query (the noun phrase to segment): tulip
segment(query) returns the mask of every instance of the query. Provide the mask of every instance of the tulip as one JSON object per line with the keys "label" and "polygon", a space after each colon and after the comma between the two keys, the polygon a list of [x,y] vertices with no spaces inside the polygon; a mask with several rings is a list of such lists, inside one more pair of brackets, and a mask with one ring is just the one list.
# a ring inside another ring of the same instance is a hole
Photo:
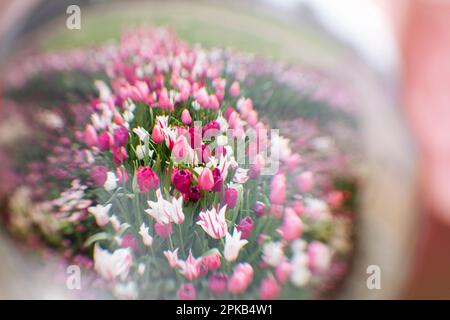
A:
{"label": "tulip", "polygon": [[316,273],[321,273],[325,271],[330,267],[331,261],[331,254],[329,249],[326,245],[319,241],[313,241],[308,245],[307,252],[308,256],[309,266],[312,271]]}
{"label": "tulip", "polygon": [[224,114],[225,119],[227,119],[228,120],[230,116],[233,112],[235,112],[234,108],[230,106],[228,106],[225,111]]}
{"label": "tulip", "polygon": [[136,240],[133,235],[129,234],[128,234],[123,237],[121,242],[120,244],[122,248],[129,248],[133,250],[137,250],[137,244]]}
{"label": "tulip", "polygon": [[96,146],[98,143],[98,138],[97,133],[95,129],[92,125],[88,124],[89,125],[86,125],[84,133],[84,141],[87,146],[90,147]]}
{"label": "tulip", "polygon": [[188,194],[188,198],[190,201],[195,203],[196,202],[201,198],[201,192],[198,186],[193,186],[195,187],[190,188]]}
{"label": "tulip", "polygon": [[327,195],[326,200],[331,209],[335,209],[339,208],[343,203],[345,199],[345,196],[343,192],[338,190],[333,190]]}
{"label": "tulip", "polygon": [[113,138],[111,134],[107,131],[105,131],[101,133],[98,138],[98,144],[99,148],[101,151],[105,151],[109,149],[113,144]]}
{"label": "tulip", "polygon": [[254,214],[259,218],[266,214],[266,206],[263,202],[257,201],[256,202],[254,206]]}
{"label": "tulip", "polygon": [[241,263],[236,266],[232,275],[228,282],[228,291],[233,294],[240,294],[245,292],[253,280],[253,269],[250,264],[246,263]]}
{"label": "tulip", "polygon": [[119,166],[120,165],[129,158],[126,150],[125,147],[115,147],[117,146],[113,147],[113,160],[115,164]]}
{"label": "tulip", "polygon": [[173,177],[172,181],[176,189],[183,193],[189,192],[190,188],[190,186],[191,180],[190,182],[191,175],[187,170],[181,169],[183,170],[177,170]]}
{"label": "tulip", "polygon": [[150,228],[146,227],[145,223],[141,223],[143,224],[140,226],[139,234],[142,238],[142,241],[144,245],[149,247],[152,246],[153,242],[153,238],[150,235],[148,231],[149,229]]}
{"label": "tulip", "polygon": [[284,204],[286,196],[285,194],[286,192],[286,178],[284,174],[276,174],[272,179],[271,184],[270,199],[271,203],[276,205],[280,205]]}
{"label": "tulip", "polygon": [[178,261],[178,267],[180,268],[180,272],[186,279],[190,281],[195,279],[199,277],[200,273],[200,269],[202,260],[201,258],[194,258],[194,257],[191,250],[186,261],[182,261],[182,260]]}
{"label": "tulip", "polygon": [[213,188],[214,184],[214,178],[212,172],[209,168],[205,167],[200,174],[198,178],[198,185],[201,190],[205,191],[209,191]]}
{"label": "tulip", "polygon": [[222,178],[220,169],[216,168],[214,168],[212,172],[214,181],[214,184],[212,190],[216,192],[222,191],[223,178],[222,180]]}
{"label": "tulip", "polygon": [[277,298],[281,291],[281,288],[277,282],[273,275],[269,275],[261,281],[260,292],[260,298],[264,300],[272,300]]}
{"label": "tulip", "polygon": [[214,94],[213,94],[209,96],[209,107],[214,110],[218,110],[220,108],[220,104],[218,99],[216,95]]}
{"label": "tulip", "polygon": [[202,108],[207,108],[209,105],[209,97],[205,87],[204,87],[200,89],[194,94],[194,97],[195,99]]}
{"label": "tulip", "polygon": [[165,141],[165,136],[163,130],[160,126],[156,125],[155,125],[152,131],[152,140],[156,143],[161,143]]}
{"label": "tulip", "polygon": [[117,188],[117,179],[115,174],[113,173],[115,172],[107,172],[107,177],[105,182],[103,186],[104,187],[106,191],[111,191]]}
{"label": "tulip", "polygon": [[181,115],[181,117],[182,123],[186,125],[190,125],[192,123],[192,119],[188,109],[184,109]]}
{"label": "tulip", "polygon": [[100,276],[109,281],[116,280],[114,279],[118,278],[124,281],[127,276],[132,265],[132,257],[131,252],[129,248],[124,248],[116,250],[112,253],[102,249],[97,243],[94,248],[94,268]]}
{"label": "tulip", "polygon": [[310,192],[313,187],[314,183],[314,178],[312,172],[308,171],[305,171],[298,176],[298,186],[301,192]]}
{"label": "tulip", "polygon": [[172,234],[172,227],[171,223],[167,224],[163,224],[158,222],[156,222],[154,226],[155,232],[158,236],[165,239],[166,238],[171,234]]}
{"label": "tulip", "polygon": [[91,177],[94,182],[97,186],[103,186],[105,183],[106,182],[108,169],[104,166],[97,166],[93,168],[91,172]]}
{"label": "tulip", "polygon": [[190,283],[188,283],[181,285],[181,286],[177,292],[177,297],[182,300],[195,300],[196,298],[196,291],[194,286]]}
{"label": "tulip", "polygon": [[258,114],[255,110],[251,110],[248,115],[246,120],[249,126],[254,127],[258,121]]}
{"label": "tulip", "polygon": [[116,171],[116,175],[118,179],[118,182],[123,185],[123,184],[127,183],[128,179],[128,175],[126,169],[123,167],[117,167]]}
{"label": "tulip", "polygon": [[108,213],[110,210],[112,205],[110,204],[103,206],[99,204],[97,206],[88,208],[88,212],[92,214],[95,218],[97,225],[101,227],[106,226],[109,222],[109,218],[110,220]]}
{"label": "tulip", "polygon": [[225,189],[225,194],[224,199],[225,203],[229,209],[234,209],[236,205],[238,196],[238,192],[235,188],[229,187]]}
{"label": "tulip", "polygon": [[163,252],[171,268],[175,268],[177,267],[180,260],[178,258],[178,250],[179,250],[178,248],[173,251],[169,251],[169,250]]}
{"label": "tulip", "polygon": [[236,229],[238,228],[234,228],[233,235],[230,235],[227,231],[225,235],[224,257],[227,261],[235,261],[237,258],[242,247],[246,245],[249,242],[246,240],[241,240],[241,232]]}
{"label": "tulip", "polygon": [[239,224],[236,226],[237,230],[241,232],[241,238],[243,239],[247,239],[251,236],[252,230],[253,232],[254,223],[253,219],[249,216],[247,216],[242,220],[241,220]]}
{"label": "tulip", "polygon": [[202,263],[206,266],[209,271],[213,271],[219,269],[221,265],[221,260],[220,253],[216,253],[216,254],[207,255],[202,257]]}
{"label": "tulip", "polygon": [[229,92],[232,97],[237,97],[240,93],[240,86],[239,82],[235,81],[235,83],[234,81],[230,87]]}
{"label": "tulip", "polygon": [[264,262],[268,264],[270,266],[275,267],[279,265],[280,263],[284,262],[286,258],[283,251],[283,243],[279,242],[269,241],[271,242],[266,242],[263,246],[263,254],[262,258]]}
{"label": "tulip", "polygon": [[226,205],[219,210],[218,214],[215,208],[205,211],[201,211],[199,215],[199,221],[196,223],[201,226],[204,231],[214,239],[219,239],[224,237],[227,231],[227,225],[225,217]]}
{"label": "tulip", "polygon": [[290,275],[292,271],[292,267],[290,263],[286,261],[282,262],[276,267],[275,274],[278,281],[283,284],[288,280]]}
{"label": "tulip", "polygon": [[247,100],[246,98],[242,104],[241,102],[241,106],[239,109],[240,113],[242,118],[245,119],[249,116],[250,113],[253,109],[253,104],[251,99],[247,98]]}
{"label": "tulip", "polygon": [[159,178],[151,168],[147,166],[147,167],[139,167],[136,173],[137,177],[137,182],[138,188],[140,193],[146,193],[153,189],[157,189],[158,188],[160,184],[160,180]]}
{"label": "tulip", "polygon": [[216,295],[220,295],[224,293],[227,287],[227,282],[228,278],[226,274],[222,273],[216,273],[218,274],[214,274],[209,278],[208,283],[208,287],[211,293]]}
{"label": "tulip", "polygon": [[172,150],[171,154],[174,159],[174,162],[191,162],[194,156],[193,151],[184,135],[180,135],[174,145],[172,149]]}
{"label": "tulip", "polygon": [[114,143],[116,147],[124,146],[127,144],[128,138],[128,130],[126,127],[122,126],[120,127],[115,129],[113,134],[114,138]]}
{"label": "tulip", "polygon": [[283,224],[279,229],[279,231],[285,241],[292,241],[300,237],[303,231],[304,226],[302,221],[300,218],[292,208],[286,208],[283,220]]}

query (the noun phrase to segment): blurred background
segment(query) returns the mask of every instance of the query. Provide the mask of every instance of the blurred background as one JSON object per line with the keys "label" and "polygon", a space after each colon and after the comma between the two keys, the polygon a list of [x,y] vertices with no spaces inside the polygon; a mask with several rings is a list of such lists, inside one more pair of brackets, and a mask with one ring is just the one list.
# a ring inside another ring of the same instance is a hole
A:
{"label": "blurred background", "polygon": [[[395,1],[369,0],[307,0],[183,1],[88,1],[0,0],[0,73],[10,67],[17,57],[103,44],[118,38],[125,27],[145,25],[162,26],[174,29],[181,38],[192,44],[199,43],[208,48],[218,47],[235,49],[315,70],[346,86],[351,92],[356,110],[351,110],[358,120],[362,143],[356,147],[363,157],[362,199],[355,228],[355,251],[352,266],[336,297],[357,299],[398,298],[450,298],[450,167],[450,99],[448,87],[450,72],[450,2],[445,0],[401,0]],[[67,292],[36,285],[41,281],[46,284],[48,272],[29,266],[25,257],[16,254],[15,244],[2,234],[0,257],[5,262],[0,268],[0,297],[70,298]],[[82,15],[80,31],[66,29],[67,7],[72,4],[80,5]],[[367,269],[370,265],[379,265],[382,272],[382,289],[370,290],[366,287]],[[1,126],[0,145],[8,143],[10,128]],[[0,191],[6,195],[10,186],[1,182]]]}

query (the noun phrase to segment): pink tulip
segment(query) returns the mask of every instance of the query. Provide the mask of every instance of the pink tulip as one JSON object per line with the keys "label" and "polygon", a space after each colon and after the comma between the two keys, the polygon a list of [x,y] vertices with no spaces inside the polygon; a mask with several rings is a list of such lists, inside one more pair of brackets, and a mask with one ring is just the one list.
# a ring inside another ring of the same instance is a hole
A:
{"label": "pink tulip", "polygon": [[245,292],[251,283],[253,279],[253,269],[250,264],[246,263],[241,263],[236,266],[234,271],[231,277],[228,282],[228,291],[233,294],[240,294]]}
{"label": "pink tulip", "polygon": [[312,172],[308,171],[305,171],[298,176],[298,186],[301,192],[310,192],[313,187],[314,183],[314,178]]}
{"label": "pink tulip", "polygon": [[239,82],[235,81],[230,87],[229,91],[231,96],[236,97],[240,94],[240,86]]}
{"label": "pink tulip", "polygon": [[254,224],[253,220],[250,216],[246,216],[243,220],[241,220],[239,224],[236,226],[237,230],[241,232],[241,238],[243,239],[247,239],[250,237],[253,230]]}
{"label": "pink tulip", "polygon": [[133,250],[137,250],[137,244],[136,240],[133,235],[129,234],[126,234],[122,239],[121,243],[121,247],[124,248],[129,248]]}
{"label": "pink tulip", "polygon": [[238,193],[236,189],[231,187],[229,187],[225,189],[225,194],[224,199],[225,203],[229,209],[234,209],[236,205],[238,196]]}
{"label": "pink tulip", "polygon": [[209,168],[205,167],[202,171],[198,178],[198,185],[200,189],[205,191],[209,191],[213,188],[214,184],[214,178],[212,172]]}
{"label": "pink tulip", "polygon": [[190,283],[186,283],[181,286],[177,292],[177,297],[182,300],[195,300],[196,298],[196,291],[194,286]]}
{"label": "pink tulip", "polygon": [[113,134],[114,136],[114,143],[116,147],[124,146],[127,144],[128,138],[128,129],[125,127],[123,126],[115,129]]}
{"label": "pink tulip", "polygon": [[248,125],[252,127],[255,126],[258,121],[258,114],[255,110],[251,110],[248,115],[247,117],[247,121]]}
{"label": "pink tulip", "polygon": [[218,99],[216,95],[214,94],[213,94],[209,96],[209,107],[214,110],[218,110],[220,108],[220,104]]}
{"label": "pink tulip", "polygon": [[303,231],[304,226],[302,221],[300,218],[292,208],[286,208],[284,215],[283,223],[279,230],[279,231],[285,241],[292,241],[299,238]]}
{"label": "pink tulip", "polygon": [[283,284],[288,280],[290,275],[292,271],[292,266],[289,262],[285,261],[283,261],[277,266],[275,271],[276,277],[279,282]]}
{"label": "pink tulip", "polygon": [[118,179],[119,183],[123,185],[124,184],[128,181],[128,175],[126,169],[123,167],[118,167],[116,170],[116,176]]}
{"label": "pink tulip", "polygon": [[189,191],[190,187],[191,179],[191,175],[189,171],[188,170],[180,169],[182,170],[177,170],[173,176],[172,181],[172,182],[177,190],[178,190],[182,193],[186,193]]}
{"label": "pink tulip", "polygon": [[345,196],[343,192],[338,190],[334,190],[327,194],[326,200],[331,209],[336,209],[340,207],[341,207],[345,199]]}
{"label": "pink tulip", "polygon": [[248,98],[244,100],[240,109],[240,113],[242,118],[245,119],[249,116],[250,113],[253,109],[253,104],[251,99]]}
{"label": "pink tulip", "polygon": [[183,124],[188,125],[192,123],[192,119],[188,109],[184,109],[181,115],[181,119]]}
{"label": "pink tulip", "polygon": [[94,182],[97,186],[103,186],[105,183],[106,182],[108,169],[104,166],[97,166],[93,168],[91,172],[91,177]]}
{"label": "pink tulip", "polygon": [[111,134],[107,131],[105,131],[101,133],[98,138],[98,144],[99,148],[101,151],[105,151],[111,148],[113,144],[113,138]]}
{"label": "pink tulip", "polygon": [[228,120],[230,116],[233,112],[235,112],[234,108],[230,106],[228,106],[225,111],[224,114],[225,119],[227,119]]}
{"label": "pink tulip", "polygon": [[330,267],[331,263],[331,254],[329,249],[326,245],[319,241],[312,241],[308,246],[307,250],[308,256],[309,266],[312,271],[316,273],[321,273],[326,271]]}
{"label": "pink tulip", "polygon": [[155,232],[158,236],[165,239],[166,238],[171,234],[172,234],[172,226],[170,222],[168,225],[157,222],[156,222],[154,226]]}
{"label": "pink tulip", "polygon": [[151,168],[147,166],[148,167],[141,167],[136,171],[138,188],[140,193],[146,193],[153,189],[155,189],[159,188],[160,183],[160,179],[159,178]]}
{"label": "pink tulip", "polygon": [[266,205],[262,202],[258,201],[255,203],[254,210],[254,214],[259,218],[266,214]]}
{"label": "pink tulip", "polygon": [[219,274],[214,274],[209,278],[208,283],[208,287],[211,293],[216,294],[214,295],[219,295],[224,293],[227,287],[227,279],[228,279],[227,275],[222,273],[217,273]]}
{"label": "pink tulip", "polygon": [[121,146],[123,147],[113,147],[113,151],[112,149],[113,155],[113,160],[115,164],[119,166],[120,165],[125,161],[128,159],[128,155],[126,151],[125,147]]}
{"label": "pink tulip", "polygon": [[194,94],[194,96],[199,105],[203,108],[207,108],[209,105],[209,97],[205,87],[204,87],[200,89]]}
{"label": "pink tulip", "polygon": [[143,81],[136,81],[136,82],[132,88],[131,89],[131,96],[133,100],[140,101],[144,101],[149,94],[149,89],[147,83],[146,83]]}
{"label": "pink tulip", "polygon": [[272,179],[271,184],[270,199],[271,203],[277,205],[283,205],[286,199],[286,178],[284,174],[276,174]]}
{"label": "pink tulip", "polygon": [[122,116],[117,112],[116,112],[113,119],[114,123],[120,126],[123,126],[124,124],[124,120]]}
{"label": "pink tulip", "polygon": [[277,298],[281,291],[281,288],[277,282],[273,275],[268,276],[262,280],[260,288],[260,298],[264,300],[272,300]]}
{"label": "pink tulip", "polygon": [[163,130],[160,126],[156,125],[155,125],[152,131],[152,140],[156,143],[161,143],[165,141],[165,136]]}
{"label": "pink tulip", "polygon": [[249,174],[250,178],[255,179],[260,175],[262,170],[265,166],[265,161],[264,157],[260,154],[257,154],[253,162],[254,162],[250,167]]}
{"label": "pink tulip", "polygon": [[184,135],[180,135],[182,136],[179,136],[172,149],[172,153],[171,154],[176,160],[181,161],[188,161],[193,152],[193,151]]}
{"label": "pink tulip", "polygon": [[214,271],[220,268],[221,264],[221,258],[219,254],[210,254],[212,255],[203,256],[202,259],[202,263],[206,266],[209,271]]}
{"label": "pink tulip", "polygon": [[98,138],[97,133],[95,129],[92,125],[88,124],[89,125],[86,125],[84,133],[84,141],[87,146],[90,147],[96,146],[98,143]]}

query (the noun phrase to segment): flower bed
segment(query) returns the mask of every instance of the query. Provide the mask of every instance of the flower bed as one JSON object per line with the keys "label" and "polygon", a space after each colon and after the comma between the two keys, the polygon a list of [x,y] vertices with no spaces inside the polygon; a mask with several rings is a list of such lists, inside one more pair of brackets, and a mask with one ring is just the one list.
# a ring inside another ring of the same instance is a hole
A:
{"label": "flower bed", "polygon": [[[62,251],[67,259],[97,273],[92,285],[110,290],[117,298],[250,298],[311,298],[330,291],[343,276],[351,253],[351,231],[355,198],[354,179],[348,169],[357,157],[345,155],[340,147],[338,129],[301,111],[328,110],[334,114],[345,115],[341,107],[348,102],[344,99],[334,99],[336,92],[321,93],[299,81],[302,70],[283,70],[275,63],[254,58],[243,59],[237,53],[190,47],[165,30],[135,30],[124,35],[120,45],[33,60],[38,67],[27,64],[14,75],[14,87],[11,91],[11,110],[24,113],[31,105],[23,100],[23,91],[42,98],[29,127],[30,134],[24,138],[30,148],[11,147],[10,153],[23,160],[14,164],[16,180],[7,204],[6,222],[9,230],[35,244],[49,246]],[[52,83],[50,101],[44,100],[35,75],[44,75]],[[296,109],[297,103],[310,96],[311,105],[304,109]],[[288,93],[298,95],[298,100],[283,100]]]}

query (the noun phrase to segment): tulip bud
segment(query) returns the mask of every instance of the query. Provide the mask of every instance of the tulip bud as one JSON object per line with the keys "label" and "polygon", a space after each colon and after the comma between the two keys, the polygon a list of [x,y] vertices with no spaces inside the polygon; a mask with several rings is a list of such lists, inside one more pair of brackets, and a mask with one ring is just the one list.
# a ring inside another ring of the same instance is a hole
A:
{"label": "tulip bud", "polygon": [[105,151],[109,149],[112,146],[113,142],[113,138],[111,134],[109,132],[105,131],[101,133],[98,138],[98,144],[99,148],[101,151]]}
{"label": "tulip bud", "polygon": [[136,171],[138,188],[140,193],[144,193],[148,192],[152,189],[156,189],[159,187],[160,183],[160,179],[150,167],[141,167]]}
{"label": "tulip bud", "polygon": [[84,133],[84,141],[87,146],[92,147],[97,145],[98,141],[98,137],[95,129],[92,125],[88,124],[89,125],[86,125]]}
{"label": "tulip bud", "polygon": [[272,300],[277,298],[281,291],[281,288],[277,282],[273,275],[269,275],[261,281],[260,292],[260,298],[264,300]]}
{"label": "tulip bud", "polygon": [[241,220],[239,224],[236,226],[237,230],[241,232],[241,238],[243,239],[247,239],[251,236],[252,230],[253,232],[254,223],[253,219],[249,216],[247,216],[242,220]]}
{"label": "tulip bud", "polygon": [[286,192],[286,178],[284,174],[276,174],[272,179],[271,184],[270,199],[271,203],[276,205],[280,205],[284,204],[286,196],[285,194]]}
{"label": "tulip bud", "polygon": [[115,146],[119,147],[120,146],[125,146],[128,140],[128,130],[126,127],[122,126],[120,127],[115,129],[113,134],[114,136],[114,142]]}
{"label": "tulip bud", "polygon": [[160,143],[165,141],[165,136],[163,131],[161,127],[157,125],[154,127],[152,131],[152,140],[156,143]]}
{"label": "tulip bud", "polygon": [[188,109],[184,109],[181,115],[181,119],[183,124],[188,125],[192,123],[192,119]]}
{"label": "tulip bud", "polygon": [[225,198],[224,196],[225,203],[229,209],[234,209],[236,205],[238,196],[238,193],[236,189],[235,188],[227,187],[225,191]]}
{"label": "tulip bud", "polygon": [[182,285],[181,286],[177,292],[177,297],[182,300],[195,300],[196,298],[196,291],[194,286],[190,283],[186,283]]}
{"label": "tulip bud", "polygon": [[214,274],[209,278],[208,283],[208,287],[211,293],[216,294],[214,295],[219,295],[224,293],[227,287],[227,275],[222,273],[217,273],[219,274]]}
{"label": "tulip bud", "polygon": [[174,173],[173,178],[172,180],[175,187],[178,190],[182,193],[185,193],[189,191],[190,187],[190,174],[187,170],[181,169],[183,170],[177,170],[175,174]]}
{"label": "tulip bud", "polygon": [[231,96],[236,97],[240,94],[240,86],[239,82],[235,81],[230,87],[229,91]]}
{"label": "tulip bud", "polygon": [[198,185],[200,189],[205,191],[209,191],[213,188],[214,184],[214,178],[212,173],[210,169],[205,167],[202,171],[198,178]]}

